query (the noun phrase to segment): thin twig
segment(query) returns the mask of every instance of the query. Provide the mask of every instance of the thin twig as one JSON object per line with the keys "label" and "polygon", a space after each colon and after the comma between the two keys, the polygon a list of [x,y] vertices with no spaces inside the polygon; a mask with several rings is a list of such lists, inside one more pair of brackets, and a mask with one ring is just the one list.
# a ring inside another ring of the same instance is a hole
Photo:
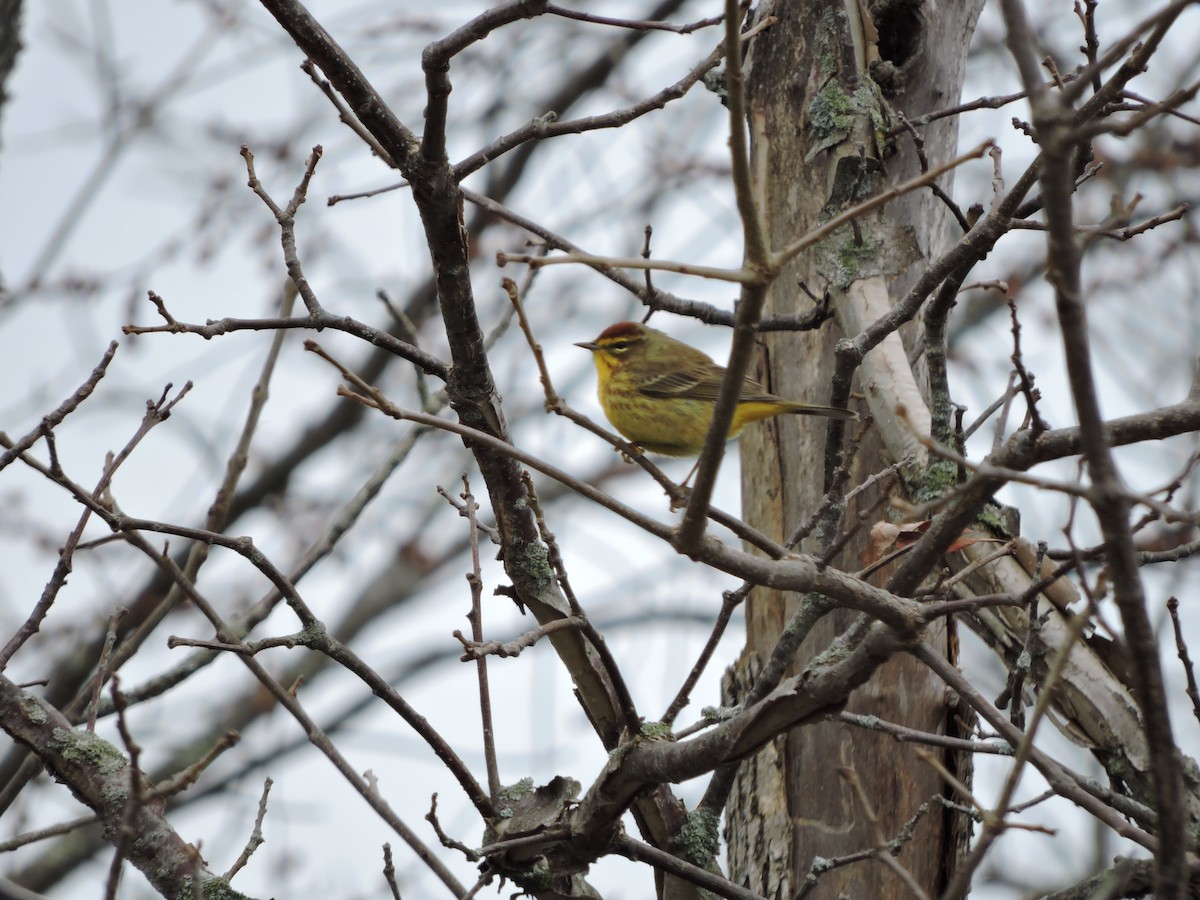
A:
{"label": "thin twig", "polygon": [[690,703],[691,693],[709,663],[719,644],[737,607],[745,596],[739,596],[734,592],[727,591],[722,594],[722,604],[705,644],[674,697],[660,718],[662,722],[669,725],[673,723],[681,711]]}
{"label": "thin twig", "polygon": [[442,845],[450,849],[458,850],[471,862],[476,862],[481,858],[481,854],[452,838],[444,832],[437,814],[437,801],[438,795],[435,791],[431,797],[431,808],[424,818],[429,822]]}
{"label": "thin twig", "polygon": [[1193,664],[1189,654],[1187,645],[1184,639],[1180,619],[1178,614],[1179,602],[1177,598],[1173,596],[1167,601],[1167,607],[1174,631],[1177,653],[1185,673],[1187,684],[1186,692],[1192,703],[1194,717],[1200,722],[1200,690],[1198,690]]}
{"label": "thin twig", "polygon": [[1020,345],[1021,330],[1015,301],[1009,296],[1007,302],[1010,311],[1013,348],[1011,358],[1020,388],[1025,397],[1031,428],[1034,435],[1049,430],[1049,426],[1041,415],[1037,404],[1040,394],[1035,388],[1033,376],[1025,367]]}
{"label": "thin twig", "polygon": [[[466,504],[461,500],[452,496],[443,486],[439,485],[434,489],[465,519],[468,514]],[[501,541],[498,529],[493,526],[475,520],[475,527],[489,538],[493,544],[499,545]]]}
{"label": "thin twig", "polygon": [[[896,110],[895,114],[898,118],[903,129],[908,132],[912,140],[920,168],[922,172],[928,171],[929,165],[924,146],[924,140],[901,111]],[[947,208],[955,218],[964,234],[970,230],[970,224],[960,208],[946,192],[934,182],[929,185],[932,192]],[[850,196],[856,196],[858,191],[853,191]]]}
{"label": "thin twig", "polygon": [[[465,472],[462,476],[463,490],[460,496],[463,501],[468,522],[471,557],[471,570],[466,577],[470,587],[471,607],[468,617],[474,642],[479,645],[484,640],[482,617],[482,578],[479,549],[479,532],[477,518],[478,505],[470,489],[468,477]],[[483,744],[490,796],[493,804],[498,803],[500,791],[502,786],[498,769],[491,698],[487,669],[486,653],[475,657],[482,725]]]}
{"label": "thin twig", "polygon": [[982,158],[995,144],[989,139],[970,150],[907,181],[889,188],[849,208],[806,234],[782,250],[772,254],[772,270],[777,272],[788,262],[800,253],[819,242],[852,220],[857,219],[899,197],[931,184],[943,175],[974,159]]}
{"label": "thin twig", "polygon": [[464,646],[461,661],[469,661],[487,655],[495,655],[501,658],[518,657],[523,650],[536,644],[541,638],[560,630],[571,628],[581,628],[584,623],[583,619],[572,616],[552,621],[522,634],[513,640],[504,642],[495,640],[483,642],[469,641],[457,630],[451,634]]}
{"label": "thin twig", "polygon": [[444,380],[449,376],[450,368],[446,363],[397,338],[391,334],[347,316],[334,315],[320,308],[317,313],[299,317],[282,317],[255,319],[245,319],[230,317],[208,321],[203,324],[176,322],[160,326],[124,325],[121,331],[127,335],[158,333],[193,334],[209,339],[229,333],[246,330],[263,331],[276,331],[292,329],[314,330],[333,329],[350,334],[412,363],[427,373]]}
{"label": "thin twig", "polygon": [[269,793],[274,781],[269,777],[265,779],[253,828],[245,846],[237,859],[222,877],[224,881],[229,882],[248,862],[253,853],[264,841],[262,826],[267,810],[267,802]]}
{"label": "thin twig", "polygon": [[1014,753],[1012,746],[1007,743],[988,742],[958,738],[923,731],[883,720],[873,715],[863,715],[843,711],[831,717],[846,724],[892,736],[897,742],[925,744],[963,752],[1010,756]]}
{"label": "thin twig", "polygon": [[109,675],[108,666],[111,653],[116,640],[118,627],[129,611],[124,607],[119,607],[110,617],[95,675],[93,685],[93,694],[88,713],[86,730],[94,733],[96,722],[100,693]]}
{"label": "thin twig", "polygon": [[391,845],[386,842],[383,845],[383,853],[384,863],[383,874],[392,894],[393,900],[402,900],[396,878],[395,868],[393,863]]}
{"label": "thin twig", "polygon": [[713,26],[721,23],[723,16],[719,15],[680,25],[668,22],[607,17],[567,8],[551,3],[544,8],[547,14],[589,23],[641,31],[659,30],[685,35],[701,29]]}
{"label": "thin twig", "polygon": [[260,182],[255,171],[253,154],[247,145],[242,145],[241,149],[248,175],[248,185],[273,214],[281,230],[281,241],[287,271],[310,314],[316,315],[321,311],[321,307],[304,274],[298,256],[295,235],[295,216],[299,208],[306,200],[308,188],[323,151],[321,145],[315,145],[306,161],[304,171],[291,199],[285,208],[280,208]]}

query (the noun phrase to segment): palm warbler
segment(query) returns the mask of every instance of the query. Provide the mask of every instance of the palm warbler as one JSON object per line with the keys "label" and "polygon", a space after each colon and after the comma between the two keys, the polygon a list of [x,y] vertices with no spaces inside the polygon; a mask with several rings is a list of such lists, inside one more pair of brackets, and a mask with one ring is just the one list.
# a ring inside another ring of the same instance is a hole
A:
{"label": "palm warbler", "polygon": [[[726,370],[704,353],[655,329],[631,321],[608,326],[594,341],[575,344],[592,352],[598,370],[598,395],[607,418],[625,438],[650,452],[670,456],[694,456],[701,453]],[[727,437],[736,438],[748,423],[782,414],[811,415],[844,419],[858,418],[855,413],[842,409],[787,401],[765,391],[759,383],[746,377]]]}

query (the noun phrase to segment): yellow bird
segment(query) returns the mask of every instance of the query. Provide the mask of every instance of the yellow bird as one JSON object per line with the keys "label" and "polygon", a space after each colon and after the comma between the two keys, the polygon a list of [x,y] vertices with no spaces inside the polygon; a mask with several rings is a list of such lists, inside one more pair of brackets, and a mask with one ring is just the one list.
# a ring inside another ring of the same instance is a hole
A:
{"label": "yellow bird", "polygon": [[[706,354],[655,329],[633,322],[620,322],[607,328],[593,341],[575,344],[592,352],[597,367],[599,400],[609,421],[627,440],[652,453],[682,457],[698,455],[702,450],[726,371]],[[841,419],[854,419],[858,416],[850,410],[788,401],[767,392],[756,380],[745,378],[727,438],[736,438],[748,423],[782,414],[810,415]]]}

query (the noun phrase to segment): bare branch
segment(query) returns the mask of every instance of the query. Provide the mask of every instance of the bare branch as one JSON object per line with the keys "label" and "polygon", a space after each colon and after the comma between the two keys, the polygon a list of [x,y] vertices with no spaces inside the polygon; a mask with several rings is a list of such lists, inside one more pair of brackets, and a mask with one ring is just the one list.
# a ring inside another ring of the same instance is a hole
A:
{"label": "bare branch", "polygon": [[[14,739],[29,747],[55,776],[69,784],[73,793],[95,811],[115,835],[126,814],[131,774],[137,776],[126,758],[114,747],[93,734],[75,731],[69,721],[56,709],[34,695],[20,689],[0,673],[0,726]],[[217,882],[217,877],[203,865],[196,864],[188,846],[162,817],[147,804],[139,803],[133,811],[132,826],[139,839],[126,845],[126,856],[164,896],[180,896],[189,890],[190,879],[198,875],[201,883]]]}
{"label": "bare branch", "polygon": [[449,78],[449,65],[452,58],[473,44],[484,39],[496,30],[515,21],[540,15],[546,11],[546,0],[508,0],[473,19],[444,38],[427,46],[422,55],[422,67],[425,74],[427,98],[425,113],[425,128],[421,142],[421,156],[427,162],[441,165],[444,160],[446,149],[446,118],[451,85]]}

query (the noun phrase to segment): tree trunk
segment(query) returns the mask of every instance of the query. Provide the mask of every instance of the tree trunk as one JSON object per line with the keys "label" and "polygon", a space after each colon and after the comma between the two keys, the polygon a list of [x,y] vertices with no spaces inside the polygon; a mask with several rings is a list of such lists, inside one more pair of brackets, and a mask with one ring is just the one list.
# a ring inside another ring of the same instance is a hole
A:
{"label": "tree trunk", "polygon": [[[767,211],[772,246],[780,248],[855,201],[920,173],[912,139],[902,133],[891,148],[882,136],[896,123],[871,112],[891,106],[911,118],[958,103],[969,41],[981,2],[939,6],[935,22],[925,18],[925,7],[901,1],[873,11],[882,61],[871,65],[870,22],[863,24],[861,5],[766,3],[758,14],[780,20],[755,40],[747,60],[752,158],[769,160],[759,192]],[[891,841],[936,794],[951,794],[939,775],[916,755],[917,746],[832,721],[797,729],[744,764],[726,816],[731,878],[770,898],[792,898],[818,857],[829,859],[873,848],[878,840],[865,808],[840,773],[856,773],[884,838]],[[835,236],[799,259],[772,288],[765,316],[805,313],[812,303],[800,285],[844,299],[872,280],[894,300],[917,279],[925,263],[944,247],[957,223],[927,189],[890,203],[874,222]],[[744,516],[755,527],[780,540],[813,513],[825,492],[825,422],[814,418],[785,417],[748,431],[741,441]],[[863,327],[839,308],[839,322],[805,333],[765,332],[756,376],[784,398],[826,403],[838,339]],[[849,709],[928,732],[945,733],[955,725],[942,683],[915,659],[904,655],[891,660],[853,698]],[[897,858],[927,893],[937,896],[967,831],[934,802],[921,817]],[[745,686],[778,639],[800,598],[759,588],[747,600],[747,647],[729,681]],[[890,868],[869,859],[823,873],[809,897],[910,898],[913,893]],[[846,528],[867,511],[861,532],[832,562],[855,571],[871,524],[887,517],[886,505],[874,506],[897,482],[886,481],[856,497],[845,515]],[[858,616],[838,609],[820,620],[805,642],[793,666],[798,671]],[[957,121],[949,116],[921,129],[931,167],[956,154]],[[873,428],[854,459],[851,486],[893,464]],[[954,637],[944,628],[926,637],[953,657]],[[919,336],[910,328],[905,349],[919,346]],[[874,575],[876,584],[887,580],[887,570]],[[820,552],[814,537],[804,549]]]}

